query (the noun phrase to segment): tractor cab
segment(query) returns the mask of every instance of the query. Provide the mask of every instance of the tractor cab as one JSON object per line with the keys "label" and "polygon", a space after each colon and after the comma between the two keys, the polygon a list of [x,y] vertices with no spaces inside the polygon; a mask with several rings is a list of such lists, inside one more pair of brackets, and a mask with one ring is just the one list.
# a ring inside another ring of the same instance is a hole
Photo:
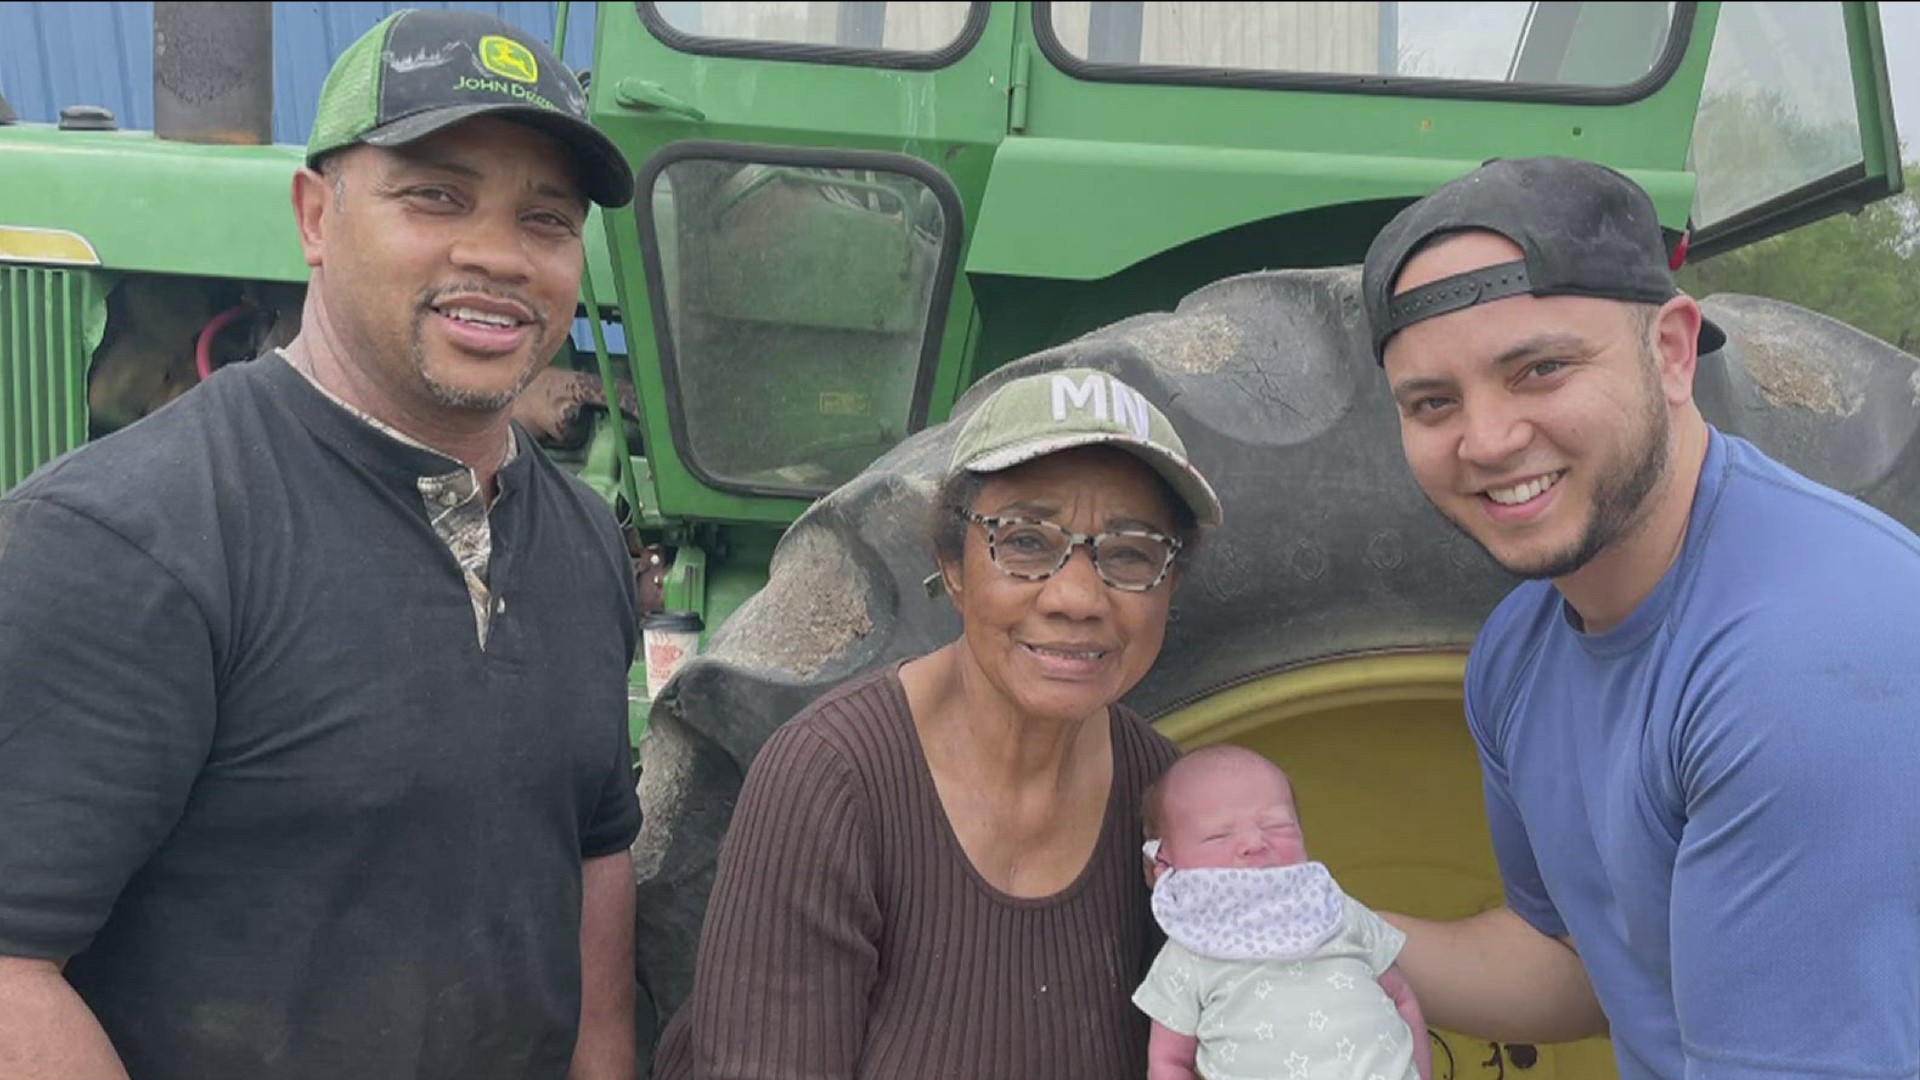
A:
{"label": "tractor cab", "polygon": [[637,4],[602,14],[591,79],[593,114],[637,164],[641,198],[605,223],[619,317],[638,370],[656,512],[667,518],[782,520],[945,412],[958,391],[1000,363],[1128,315],[1166,305],[1198,284],[1253,269],[1354,264],[1377,226],[1412,197],[1490,157],[1558,153],[1601,160],[1641,179],[1696,259],[1892,192],[1900,181],[1877,22],[1868,4],[1684,4],[1620,3]]}
{"label": "tractor cab", "polygon": [[640,528],[668,534],[662,602],[703,611],[714,626],[744,593],[703,594],[734,550],[764,561],[764,536],[915,432],[942,419],[962,391],[997,366],[1138,313],[1164,309],[1201,284],[1253,270],[1357,264],[1374,232],[1404,203],[1491,157],[1557,153],[1599,160],[1634,175],[1654,193],[1665,223],[1696,259],[1897,191],[1900,174],[1876,12],[1864,3],[1373,3],[646,3],[602,6],[589,79],[592,114],[635,162],[640,190],[633,208],[605,215],[606,279],[597,283],[623,330],[645,450],[594,459],[631,472]]}

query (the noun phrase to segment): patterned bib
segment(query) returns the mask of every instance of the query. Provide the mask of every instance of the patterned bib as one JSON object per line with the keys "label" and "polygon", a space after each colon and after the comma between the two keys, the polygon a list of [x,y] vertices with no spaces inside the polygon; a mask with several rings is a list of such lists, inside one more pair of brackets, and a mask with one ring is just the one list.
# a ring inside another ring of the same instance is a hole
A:
{"label": "patterned bib", "polygon": [[1338,931],[1345,916],[1344,894],[1325,866],[1317,861],[1283,867],[1169,869],[1162,874],[1152,892],[1152,911],[1167,936],[1195,954],[1221,960],[1296,960],[1310,955]]}

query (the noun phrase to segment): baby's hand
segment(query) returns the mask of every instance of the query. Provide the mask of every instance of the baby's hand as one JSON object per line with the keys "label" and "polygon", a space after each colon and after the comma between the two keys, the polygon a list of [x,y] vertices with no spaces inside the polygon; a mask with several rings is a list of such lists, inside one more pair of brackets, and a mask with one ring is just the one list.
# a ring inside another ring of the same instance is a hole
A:
{"label": "baby's hand", "polygon": [[1422,1080],[1432,1080],[1431,1043],[1419,1005],[1410,985],[1395,965],[1390,967],[1377,979],[1381,988],[1393,1001],[1397,1010],[1408,1028],[1413,1042],[1412,1050],[1413,1061]]}
{"label": "baby's hand", "polygon": [[1198,1041],[1195,1036],[1179,1034],[1154,1020],[1150,1037],[1148,1071],[1148,1080],[1197,1080],[1196,1063]]}

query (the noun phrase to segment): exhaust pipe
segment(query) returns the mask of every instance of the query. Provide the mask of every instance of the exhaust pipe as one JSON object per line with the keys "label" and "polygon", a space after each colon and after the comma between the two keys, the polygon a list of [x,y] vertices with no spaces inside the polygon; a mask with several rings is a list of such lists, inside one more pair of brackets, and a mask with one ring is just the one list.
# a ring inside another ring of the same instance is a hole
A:
{"label": "exhaust pipe", "polygon": [[204,144],[261,145],[272,142],[272,6],[270,2],[179,2],[154,0],[154,125],[157,138]]}

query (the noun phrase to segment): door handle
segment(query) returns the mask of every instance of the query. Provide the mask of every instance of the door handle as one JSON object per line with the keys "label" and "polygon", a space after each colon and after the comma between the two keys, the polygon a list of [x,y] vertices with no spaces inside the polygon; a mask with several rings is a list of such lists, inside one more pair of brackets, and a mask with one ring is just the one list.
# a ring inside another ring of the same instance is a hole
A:
{"label": "door handle", "polygon": [[675,115],[697,122],[707,119],[703,111],[673,95],[658,83],[629,77],[621,79],[615,86],[615,100],[620,106],[639,111],[655,111]]}

